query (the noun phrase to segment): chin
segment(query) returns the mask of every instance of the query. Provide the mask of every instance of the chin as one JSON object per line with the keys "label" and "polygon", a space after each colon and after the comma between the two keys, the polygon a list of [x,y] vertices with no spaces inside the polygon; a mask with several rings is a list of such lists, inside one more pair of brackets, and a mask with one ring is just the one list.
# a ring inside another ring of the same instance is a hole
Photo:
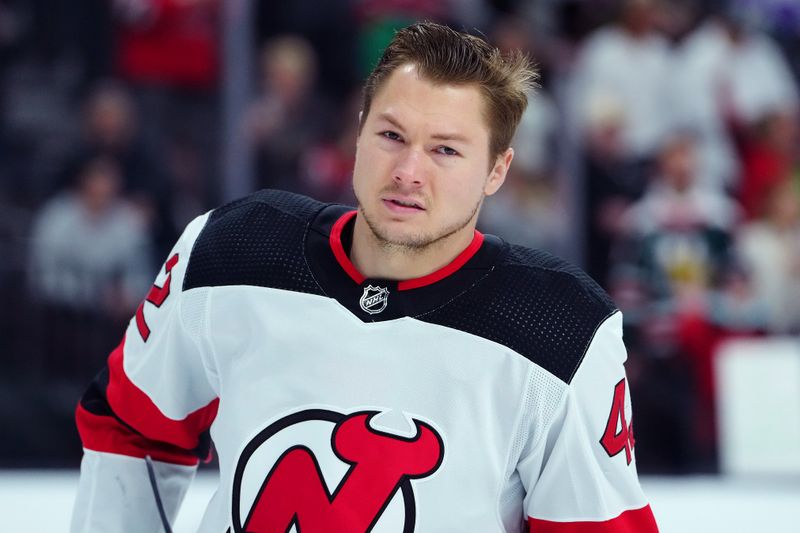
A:
{"label": "chin", "polygon": [[420,248],[424,247],[432,241],[431,237],[420,231],[406,228],[391,227],[398,225],[408,223],[401,222],[379,224],[372,229],[373,233],[380,242],[390,245],[411,248]]}
{"label": "chin", "polygon": [[365,211],[362,207],[360,211],[369,228],[377,241],[382,245],[414,249],[418,249],[423,248],[433,241],[431,237],[421,230],[411,221],[393,220],[389,217],[374,216],[373,213]]}

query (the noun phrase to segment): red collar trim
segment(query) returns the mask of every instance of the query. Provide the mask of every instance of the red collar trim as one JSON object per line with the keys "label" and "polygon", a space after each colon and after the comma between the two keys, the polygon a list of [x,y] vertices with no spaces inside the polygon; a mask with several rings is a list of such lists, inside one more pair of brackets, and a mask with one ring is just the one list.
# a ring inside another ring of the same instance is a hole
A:
{"label": "red collar trim", "polygon": [[344,213],[335,223],[332,228],[330,236],[330,245],[335,257],[340,265],[351,278],[359,285],[363,283],[366,279],[356,268],[352,263],[344,249],[341,239],[342,232],[347,223],[356,216],[358,211],[354,210]]}
{"label": "red collar trim", "polygon": [[[398,290],[402,291],[420,288],[437,282],[449,276],[457,271],[473,257],[482,246],[484,239],[484,235],[475,229],[472,241],[452,262],[436,271],[423,277],[398,282]],[[356,216],[357,211],[353,210],[346,213],[339,218],[332,227],[329,241],[332,250],[337,261],[353,281],[360,285],[367,279],[353,264],[344,249],[341,238],[344,227]]]}
{"label": "red collar trim", "polygon": [[473,257],[481,247],[484,240],[484,235],[478,231],[474,229],[474,235],[471,242],[451,263],[432,273],[422,277],[414,279],[402,281],[398,283],[398,291],[415,289],[429,285],[439,281],[449,276],[457,271]]}

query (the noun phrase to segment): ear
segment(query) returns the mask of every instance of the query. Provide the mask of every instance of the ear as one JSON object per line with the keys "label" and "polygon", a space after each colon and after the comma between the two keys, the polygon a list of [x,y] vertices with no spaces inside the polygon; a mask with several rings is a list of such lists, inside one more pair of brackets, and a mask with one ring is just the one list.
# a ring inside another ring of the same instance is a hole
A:
{"label": "ear", "polygon": [[484,192],[486,196],[490,196],[496,193],[504,182],[514,154],[513,148],[508,148],[505,152],[497,156],[495,163],[484,187]]}
{"label": "ear", "polygon": [[358,125],[356,133],[356,147],[358,147],[360,140],[361,133],[363,129],[364,123],[363,125],[362,119],[364,118],[363,114],[363,110],[360,110],[358,114]]}

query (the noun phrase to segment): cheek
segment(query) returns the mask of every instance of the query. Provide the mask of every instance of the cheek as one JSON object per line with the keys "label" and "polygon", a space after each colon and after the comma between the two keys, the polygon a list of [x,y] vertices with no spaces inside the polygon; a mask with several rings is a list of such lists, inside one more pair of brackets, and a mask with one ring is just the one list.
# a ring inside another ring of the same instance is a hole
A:
{"label": "cheek", "polygon": [[480,175],[459,175],[454,173],[449,175],[441,176],[441,179],[433,180],[431,184],[435,197],[439,198],[453,206],[453,209],[460,210],[470,207],[482,196],[485,177]]}
{"label": "cheek", "polygon": [[359,204],[363,204],[368,195],[367,195],[363,184],[364,180],[359,171],[357,165],[354,170],[352,181],[352,189],[356,199]]}
{"label": "cheek", "polygon": [[353,171],[353,186],[356,191],[364,186],[368,179],[367,171],[370,167],[369,161],[366,155],[363,151],[357,151]]}
{"label": "cheek", "polygon": [[374,147],[367,149],[363,147],[357,151],[354,168],[354,185],[359,181],[359,186],[379,188],[384,185],[384,182],[387,175],[391,174],[393,165],[393,155]]}

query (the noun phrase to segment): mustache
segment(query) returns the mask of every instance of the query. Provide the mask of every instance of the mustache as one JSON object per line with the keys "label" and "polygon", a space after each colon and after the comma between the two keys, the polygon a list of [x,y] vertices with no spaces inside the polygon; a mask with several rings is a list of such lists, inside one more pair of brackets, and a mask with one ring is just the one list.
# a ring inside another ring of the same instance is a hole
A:
{"label": "mustache", "polygon": [[419,201],[427,203],[429,199],[426,195],[418,193],[410,194],[401,186],[396,183],[392,183],[391,185],[388,185],[379,191],[379,195],[390,194],[400,194],[408,197],[416,201]]}

